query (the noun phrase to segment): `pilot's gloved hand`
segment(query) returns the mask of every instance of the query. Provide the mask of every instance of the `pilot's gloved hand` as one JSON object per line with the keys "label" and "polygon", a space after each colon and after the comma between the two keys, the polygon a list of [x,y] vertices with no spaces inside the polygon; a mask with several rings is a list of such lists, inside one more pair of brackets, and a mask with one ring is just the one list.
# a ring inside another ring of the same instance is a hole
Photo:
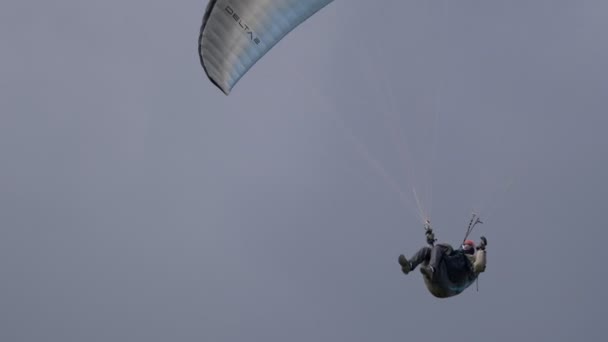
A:
{"label": "pilot's gloved hand", "polygon": [[481,236],[480,239],[481,240],[477,247],[475,248],[478,250],[484,250],[485,252],[485,248],[487,244],[487,239],[483,236]]}
{"label": "pilot's gloved hand", "polygon": [[426,236],[427,243],[431,245],[436,241],[434,234],[430,228],[429,230],[427,230],[425,234]]}

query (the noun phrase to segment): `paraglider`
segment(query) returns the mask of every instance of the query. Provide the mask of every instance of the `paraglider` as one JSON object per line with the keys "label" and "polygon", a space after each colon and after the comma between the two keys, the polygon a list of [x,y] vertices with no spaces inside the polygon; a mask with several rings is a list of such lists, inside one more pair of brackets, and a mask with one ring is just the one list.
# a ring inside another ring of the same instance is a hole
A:
{"label": "paraglider", "polygon": [[486,250],[487,240],[483,235],[480,242],[476,247],[475,242],[466,238],[474,225],[482,222],[477,218],[472,220],[464,240],[460,247],[456,249],[446,243],[435,244],[436,240],[429,221],[425,225],[426,240],[429,246],[423,247],[408,260],[402,253],[398,258],[402,272],[407,275],[419,265],[426,287],[433,296],[440,298],[446,298],[455,296],[461,293],[477,280],[480,273],[484,272],[486,268]]}
{"label": "paraglider", "polygon": [[206,74],[212,82],[227,95],[239,80],[248,72],[251,67],[291,31],[318,11],[334,0],[210,0],[207,6],[200,31],[198,49],[201,64]]}
{"label": "paraglider", "polygon": [[[245,74],[268,52],[291,31],[334,0],[210,0],[204,13],[198,41],[198,51],[201,65],[210,81],[227,96]],[[404,274],[408,274],[419,266],[426,286],[433,296],[440,298],[452,297],[461,293],[477,280],[486,267],[486,250],[487,240],[482,236],[479,244],[467,239],[470,232],[475,225],[482,222],[474,214],[461,246],[456,249],[446,243],[435,244],[434,234],[428,219],[425,226],[428,246],[423,247],[408,260],[403,254],[399,256],[398,261]],[[398,193],[403,203],[406,197],[401,190],[397,182],[392,181],[389,175],[362,145],[358,143],[354,135],[347,129],[348,137],[352,138],[359,150],[376,170]],[[424,223],[424,214],[414,187],[412,187],[419,212],[419,217]],[[394,130],[398,125],[390,127]]]}

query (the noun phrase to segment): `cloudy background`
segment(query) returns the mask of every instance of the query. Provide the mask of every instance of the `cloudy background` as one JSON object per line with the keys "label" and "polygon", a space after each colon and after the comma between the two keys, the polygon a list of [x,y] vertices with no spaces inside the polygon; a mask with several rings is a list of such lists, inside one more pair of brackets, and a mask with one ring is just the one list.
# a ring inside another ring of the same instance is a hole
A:
{"label": "cloudy background", "polygon": [[[603,340],[606,320],[605,214],[608,210],[608,134],[608,3],[602,0],[554,1],[336,1],[296,29],[250,71],[227,98],[206,79],[197,59],[197,37],[206,1],[7,1],[0,3],[0,341],[402,341],[406,340],[571,341]],[[488,237],[488,267],[478,286],[456,297],[439,301],[427,292],[417,271],[405,277],[396,262],[397,255],[414,253],[425,242],[412,187],[431,216],[438,238],[458,245],[473,208],[485,221],[472,235]]]}

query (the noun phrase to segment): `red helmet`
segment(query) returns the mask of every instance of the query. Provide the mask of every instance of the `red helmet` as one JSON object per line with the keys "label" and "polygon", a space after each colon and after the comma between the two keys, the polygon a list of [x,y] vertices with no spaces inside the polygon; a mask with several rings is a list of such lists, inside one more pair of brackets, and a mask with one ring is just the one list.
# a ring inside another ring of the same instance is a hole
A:
{"label": "red helmet", "polygon": [[462,246],[462,250],[467,254],[474,254],[475,249],[475,245],[474,241],[470,240],[465,240]]}

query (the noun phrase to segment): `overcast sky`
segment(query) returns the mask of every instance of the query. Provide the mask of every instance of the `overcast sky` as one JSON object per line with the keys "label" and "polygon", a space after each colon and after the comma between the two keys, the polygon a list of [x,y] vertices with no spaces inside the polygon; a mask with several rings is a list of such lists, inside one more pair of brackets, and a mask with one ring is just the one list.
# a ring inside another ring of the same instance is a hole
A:
{"label": "overcast sky", "polygon": [[[605,251],[608,186],[608,4],[605,0],[401,1],[336,0],[292,32],[251,69],[227,97],[208,81],[198,61],[197,42],[205,1],[7,1],[0,3],[0,336],[2,342],[186,341],[443,341],[591,341],[604,339],[607,310]],[[428,294],[418,271],[403,276],[396,260],[400,252],[409,256],[425,244],[413,187],[440,240],[459,245],[473,208],[485,219],[471,237],[488,237],[488,268],[478,284],[457,297],[439,300]]]}

